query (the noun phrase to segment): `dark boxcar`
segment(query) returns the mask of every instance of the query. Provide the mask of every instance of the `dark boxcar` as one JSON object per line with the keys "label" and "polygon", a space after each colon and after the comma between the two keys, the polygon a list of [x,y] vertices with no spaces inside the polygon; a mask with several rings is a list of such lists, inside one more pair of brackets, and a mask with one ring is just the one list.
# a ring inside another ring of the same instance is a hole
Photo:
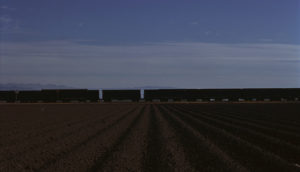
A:
{"label": "dark boxcar", "polygon": [[13,102],[15,102],[16,98],[16,94],[15,91],[0,91],[0,101]]}
{"label": "dark boxcar", "polygon": [[160,89],[156,90],[144,90],[144,99],[147,101],[159,100],[162,101],[167,101],[171,99],[175,101],[186,98],[188,96],[185,89]]}
{"label": "dark boxcar", "polygon": [[60,89],[44,89],[43,91],[42,89],[43,101],[46,102],[55,102],[59,101],[63,102],[80,101],[86,101],[97,102],[99,99],[99,90],[95,90],[79,89],[64,89],[58,90]]}
{"label": "dark boxcar", "polygon": [[86,101],[87,99],[87,89],[66,89],[64,90],[58,90],[58,100],[60,100],[64,102],[79,101]]}
{"label": "dark boxcar", "polygon": [[159,89],[155,90],[144,90],[144,99],[147,101],[153,101],[157,100],[162,101],[167,101],[171,100],[174,101],[178,101],[184,99],[191,98],[191,96],[195,96],[190,93],[194,90],[192,90],[182,89]]}
{"label": "dark boxcar", "polygon": [[225,100],[229,101],[250,100],[254,99],[260,101],[268,100],[273,101],[279,101],[283,99],[291,100],[295,100],[296,98],[300,99],[300,89],[296,89],[274,88],[254,88],[250,89],[169,89],[147,90],[144,91],[144,97],[146,101],[158,100],[163,101],[167,101],[171,99],[175,101],[183,100],[194,101],[200,99],[204,101],[211,101],[209,100],[220,101]]}
{"label": "dark boxcar", "polygon": [[17,100],[21,102],[33,103],[41,101],[43,101],[43,96],[41,91],[19,91],[17,95]]}
{"label": "dark boxcar", "polygon": [[194,101],[198,99],[208,98],[210,97],[207,93],[207,91],[198,89],[159,89],[157,90],[145,90],[144,93],[144,97],[146,101],[158,100],[162,101],[166,101],[171,100],[176,101],[185,100],[190,101]]}
{"label": "dark boxcar", "polygon": [[259,101],[262,101],[268,99],[272,101],[280,101],[282,97],[283,98],[286,96],[285,89],[281,89],[267,88],[261,88],[263,89],[257,88],[253,88],[255,89],[243,89],[243,97],[247,100],[255,99]]}
{"label": "dark boxcar", "polygon": [[247,100],[252,100],[254,99],[259,101],[263,100],[266,94],[266,93],[265,89],[243,89],[242,94],[244,99]]}
{"label": "dark boxcar", "polygon": [[206,100],[213,99],[217,101],[221,101],[225,99],[229,101],[237,101],[242,97],[241,93],[242,93],[241,89],[201,89],[196,91],[194,94],[201,99]]}
{"label": "dark boxcar", "polygon": [[46,102],[57,102],[55,101],[59,100],[59,90],[51,89],[44,89],[43,91],[42,89],[43,101]]}
{"label": "dark boxcar", "polygon": [[296,99],[300,100],[300,89],[298,88],[288,88],[284,89],[282,97],[285,99],[290,100],[296,100]]}
{"label": "dark boxcar", "polygon": [[228,99],[234,101],[241,97],[241,93],[240,89],[160,89],[158,90],[145,90],[144,92],[144,96],[146,101],[158,100],[163,101],[167,101],[171,99],[175,101],[185,100],[190,101],[195,101],[200,99],[204,101],[208,101],[212,99],[218,101],[220,101],[224,99]]}
{"label": "dark boxcar", "polygon": [[86,99],[89,101],[94,102],[98,102],[99,100],[99,90],[87,90]]}
{"label": "dark boxcar", "polygon": [[113,100],[119,101],[123,101],[127,100],[132,101],[139,101],[140,99],[140,90],[104,90],[102,91],[103,95],[102,96],[104,101],[115,101]]}

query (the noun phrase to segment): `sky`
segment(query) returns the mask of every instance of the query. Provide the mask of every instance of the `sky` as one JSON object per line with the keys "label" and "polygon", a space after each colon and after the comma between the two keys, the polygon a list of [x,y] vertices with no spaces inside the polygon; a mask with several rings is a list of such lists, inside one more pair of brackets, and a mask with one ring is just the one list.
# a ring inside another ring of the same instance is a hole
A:
{"label": "sky", "polygon": [[200,0],[71,0],[0,0],[0,83],[25,83],[54,84],[85,88],[125,88],[151,86],[186,88],[257,88],[300,87],[300,0],[294,0]]}

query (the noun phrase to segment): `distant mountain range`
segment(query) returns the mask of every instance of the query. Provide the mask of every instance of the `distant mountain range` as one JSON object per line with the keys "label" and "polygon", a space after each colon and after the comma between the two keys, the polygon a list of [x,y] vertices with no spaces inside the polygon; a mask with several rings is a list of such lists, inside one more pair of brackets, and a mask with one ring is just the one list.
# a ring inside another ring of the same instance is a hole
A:
{"label": "distant mountain range", "polygon": [[160,86],[142,86],[140,87],[128,87],[112,88],[101,88],[104,90],[127,90],[142,89],[176,89],[176,87],[172,87]]}
{"label": "distant mountain range", "polygon": [[137,89],[179,89],[177,87],[173,87],[161,86],[144,86],[142,87],[134,87]]}
{"label": "distant mountain range", "polygon": [[[33,90],[50,89],[81,89],[77,87],[72,87],[68,86],[51,84],[28,84],[12,83],[8,83],[6,84],[0,84],[0,90]],[[140,87],[134,87],[116,88],[101,88],[104,89],[114,89],[112,90],[121,89],[175,89],[176,87],[157,86],[142,86]],[[91,88],[94,89],[101,89],[99,88]],[[89,89],[91,89],[90,87]]]}
{"label": "distant mountain range", "polygon": [[70,87],[62,85],[48,84],[26,84],[12,83],[9,83],[5,84],[0,84],[0,90],[33,90],[50,89],[75,89],[75,87]]}

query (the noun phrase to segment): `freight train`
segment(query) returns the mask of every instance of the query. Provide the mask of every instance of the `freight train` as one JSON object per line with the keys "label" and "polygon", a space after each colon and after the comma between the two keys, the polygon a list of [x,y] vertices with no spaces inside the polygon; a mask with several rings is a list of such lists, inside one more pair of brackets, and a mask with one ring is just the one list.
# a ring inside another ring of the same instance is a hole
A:
{"label": "freight train", "polygon": [[203,101],[230,101],[300,101],[300,88],[277,88],[253,89],[249,89],[167,89],[125,90],[99,90],[77,89],[49,89],[30,91],[0,91],[0,102],[19,102],[24,103],[47,102],[97,102],[101,101],[108,102],[136,102],[140,101],[161,102],[186,101],[190,102]]}
{"label": "freight train", "polygon": [[98,102],[99,100],[99,90],[76,89],[53,90],[49,89],[49,90],[20,91],[0,91],[0,101],[5,102],[19,102],[26,103],[45,102]]}

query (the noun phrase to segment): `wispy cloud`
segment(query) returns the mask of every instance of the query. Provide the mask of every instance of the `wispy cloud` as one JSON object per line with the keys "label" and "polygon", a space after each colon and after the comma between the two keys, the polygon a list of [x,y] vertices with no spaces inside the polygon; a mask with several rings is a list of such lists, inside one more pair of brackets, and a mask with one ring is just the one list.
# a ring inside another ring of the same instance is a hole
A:
{"label": "wispy cloud", "polygon": [[82,27],[86,24],[82,22],[81,22],[77,24],[78,27]]}
{"label": "wispy cloud", "polygon": [[12,13],[15,13],[16,8],[13,8],[5,5],[1,5],[3,6],[0,6],[1,13],[0,18],[0,32],[2,35],[5,34],[13,34],[22,32],[21,29],[20,25],[18,20],[12,17],[13,16]]}
{"label": "wispy cloud", "polygon": [[4,15],[0,16],[0,32],[1,34],[5,34],[20,33],[21,31],[21,29],[18,21],[14,20],[13,18],[8,15]]}
{"label": "wispy cloud", "polygon": [[0,6],[0,9],[5,10],[16,10],[16,8],[12,8],[5,5],[1,5],[3,6]]}
{"label": "wispy cloud", "polygon": [[5,24],[9,23],[13,21],[12,18],[6,15],[2,15],[4,16],[0,16],[0,20],[1,24]]}
{"label": "wispy cloud", "polygon": [[189,24],[194,25],[198,25],[200,23],[197,21],[192,21],[194,22],[190,22]]}
{"label": "wispy cloud", "polygon": [[261,42],[273,42],[273,39],[267,38],[262,38],[258,40]]}
{"label": "wispy cloud", "polygon": [[80,44],[68,41],[45,41],[47,42],[17,43],[1,43],[2,50],[1,57],[2,60],[0,77],[6,82],[17,82],[51,83],[67,85],[71,85],[79,87],[131,87],[143,85],[155,85],[194,88],[205,88],[212,87],[216,88],[233,87],[300,87],[300,45],[295,45],[262,43],[264,44],[220,44],[185,42],[173,42],[155,43],[142,45],[120,46],[109,46]]}

